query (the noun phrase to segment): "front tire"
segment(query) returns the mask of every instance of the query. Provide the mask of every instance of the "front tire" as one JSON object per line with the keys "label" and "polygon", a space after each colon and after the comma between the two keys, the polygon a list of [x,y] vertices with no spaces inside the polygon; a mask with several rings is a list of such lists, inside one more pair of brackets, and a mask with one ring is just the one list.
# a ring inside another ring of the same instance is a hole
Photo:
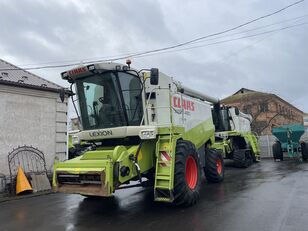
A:
{"label": "front tire", "polygon": [[179,205],[186,206],[190,206],[196,203],[199,197],[199,193],[201,185],[201,175],[199,159],[194,145],[190,141],[178,140],[176,147],[175,165],[174,180],[174,204]]}
{"label": "front tire", "polygon": [[224,177],[224,163],[222,155],[215,149],[207,149],[205,157],[205,163],[204,172],[206,179],[210,182],[217,183],[223,181]]}

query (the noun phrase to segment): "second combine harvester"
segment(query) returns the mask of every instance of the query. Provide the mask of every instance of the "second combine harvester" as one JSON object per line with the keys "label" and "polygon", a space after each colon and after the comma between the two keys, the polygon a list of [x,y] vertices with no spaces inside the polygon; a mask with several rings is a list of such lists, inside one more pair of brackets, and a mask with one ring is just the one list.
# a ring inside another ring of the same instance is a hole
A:
{"label": "second combine harvester", "polygon": [[[149,70],[138,71],[130,68],[130,62],[126,65],[111,63],[101,63],[84,66],[62,73],[62,78],[75,85],[76,93],[78,100],[82,130],[72,136],[73,145],[78,151],[79,156],[61,163],[56,163],[54,167],[53,186],[56,192],[75,193],[87,196],[110,196],[117,190],[133,186],[128,184],[132,181],[139,181],[138,186],[154,185],[154,200],[188,206],[197,202],[201,185],[201,175],[203,170],[208,181],[213,182],[221,182],[224,177],[224,165],[222,153],[226,155],[225,148],[230,140],[222,138],[221,143],[215,146],[215,126],[213,122],[211,105],[213,103],[216,126],[225,121],[232,119],[228,114],[223,114],[220,110],[219,100],[181,85],[181,83],[153,68]],[[251,158],[255,158],[255,152],[250,152]],[[227,120],[222,119],[222,115],[227,115]],[[214,148],[220,148],[223,152]],[[234,151],[228,149],[230,153]]]}

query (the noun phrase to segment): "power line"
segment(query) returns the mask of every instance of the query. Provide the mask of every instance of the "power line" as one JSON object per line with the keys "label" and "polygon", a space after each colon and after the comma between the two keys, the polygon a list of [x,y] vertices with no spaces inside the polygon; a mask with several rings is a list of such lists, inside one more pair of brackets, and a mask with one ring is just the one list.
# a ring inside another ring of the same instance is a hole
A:
{"label": "power line", "polygon": [[222,58],[221,61],[225,61],[229,59],[230,57],[235,56],[244,51],[248,49],[265,40],[279,32],[280,31],[278,31],[268,34],[260,39],[255,41],[254,42],[235,51],[235,50],[231,52],[230,53],[230,54]]}
{"label": "power line", "polygon": [[[218,39],[228,37],[235,35],[241,34],[253,31],[258,30],[276,25],[286,23],[292,21],[298,21],[308,16],[308,14],[304,14],[304,15],[299,16],[280,21],[273,23],[250,29],[230,34],[224,35],[217,37],[205,39],[201,41],[194,42],[193,44],[200,43],[207,41],[217,40]],[[77,62],[81,63],[79,58],[78,60],[74,59],[76,60],[71,60],[53,61],[41,63],[25,64],[18,65],[23,67],[25,70],[26,66],[41,65],[53,64],[62,63],[67,63],[69,64],[73,62]],[[124,54],[120,54],[111,56],[99,57],[86,58],[80,59],[84,62],[87,60],[107,60],[107,61],[111,59],[116,58],[120,56],[127,56],[131,57],[134,53],[128,53]]]}
{"label": "power line", "polygon": [[258,30],[269,27],[276,25],[281,24],[292,21],[299,21],[299,20],[308,16],[308,14],[307,14],[300,16],[284,20],[269,24],[261,26],[246,30],[230,34],[217,37],[213,38],[206,39],[201,41],[194,42],[194,44],[199,43],[203,43],[201,42],[215,40],[217,39],[231,36],[253,31]]}
{"label": "power line", "polygon": [[[230,39],[222,40],[216,42],[208,43],[200,45],[187,47],[179,49],[177,49],[162,51],[148,54],[144,54],[136,56],[133,57],[135,58],[139,58],[156,55],[161,54],[170,53],[188,50],[205,47],[220,44],[231,42],[248,38],[255,37],[267,34],[276,33],[278,32],[296,27],[303,26],[308,24],[308,22],[304,22],[302,23],[296,24],[276,29],[265,31],[259,33],[253,34],[248,35]],[[35,70],[39,69],[56,68],[67,67],[80,64],[80,61],[79,63],[71,64],[51,65],[47,66],[43,66],[26,68],[14,68],[0,69],[0,71],[19,70]],[[106,60],[95,61],[91,61],[83,62],[83,64],[88,64],[96,62],[99,62],[110,61],[110,59],[106,59]]]}
{"label": "power line", "polygon": [[255,22],[274,15],[279,13],[291,7],[300,3],[304,2],[306,0],[300,0],[278,10],[268,14],[249,21],[247,22],[223,31],[200,37],[195,39],[190,40],[179,44],[166,47],[162,48],[155,49],[138,53],[135,54],[131,56],[125,56],[118,59],[124,59],[137,56],[140,55],[152,53],[162,51],[168,50],[184,46],[207,38],[212,37],[230,32],[231,31],[233,31],[245,26],[251,24]]}
{"label": "power line", "polygon": [[182,51],[199,48],[225,43],[239,40],[243,39],[248,38],[259,36],[261,35],[273,33],[281,31],[295,27],[306,25],[308,24],[308,22],[304,22],[306,23],[302,23],[289,26],[273,30],[266,31],[255,34],[244,36],[232,39],[224,40],[211,43],[209,43],[201,45],[188,47],[174,50],[166,51],[159,52],[151,54],[147,54],[134,57],[135,58],[144,57],[159,54],[170,53],[175,52]]}
{"label": "power line", "polygon": [[[230,39],[223,40],[215,42],[200,45],[196,46],[185,47],[185,48],[169,50],[157,52],[149,54],[145,54],[136,56],[134,56],[134,58],[138,58],[156,55],[160,54],[171,53],[175,52],[188,50],[205,47],[224,43],[240,40],[247,38],[255,37],[267,34],[275,33],[288,29],[301,26],[306,25],[308,24],[308,22],[303,22],[305,23],[296,24],[276,29],[265,31],[258,33],[239,37]],[[72,66],[78,64],[63,64],[61,65],[53,65],[36,67],[28,68],[18,68],[0,69],[0,71],[19,70],[35,70],[39,69],[56,68]],[[98,61],[89,61],[87,62],[83,62],[83,64],[87,64],[95,62],[100,62]],[[110,59],[105,59],[107,60],[101,60],[101,62],[108,61],[110,61]]]}
{"label": "power line", "polygon": [[[125,55],[121,57],[117,57],[109,59],[98,60],[83,62],[84,64],[96,62],[113,61],[129,58],[136,57],[142,57],[142,56],[154,53],[157,54],[160,52],[171,50],[181,47],[186,46],[205,39],[230,32],[238,29],[247,25],[251,24],[255,22],[274,15],[279,13],[289,8],[305,1],[306,0],[300,0],[293,3],[273,12],[262,16],[251,20],[234,27],[218,32],[197,38],[181,43],[174,45],[156,49],[136,53],[128,55]],[[38,69],[57,68],[73,66],[80,64],[80,62],[76,63],[74,63],[55,65],[49,65],[27,68],[23,68],[25,70],[36,70]],[[13,68],[9,69],[0,69],[1,70],[16,70],[23,69],[21,68]],[[191,49],[195,47],[188,47],[190,48],[185,48],[187,49]],[[212,43],[215,44],[219,44],[217,43]],[[231,40],[229,41],[233,41],[235,40]]]}

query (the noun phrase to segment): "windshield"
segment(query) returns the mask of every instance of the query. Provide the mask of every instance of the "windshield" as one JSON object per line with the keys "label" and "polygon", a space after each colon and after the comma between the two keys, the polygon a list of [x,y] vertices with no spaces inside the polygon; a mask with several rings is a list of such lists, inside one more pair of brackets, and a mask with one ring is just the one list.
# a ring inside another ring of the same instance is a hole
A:
{"label": "windshield", "polygon": [[141,85],[138,77],[124,72],[106,72],[101,74],[97,74],[92,76],[76,80],[76,86],[80,109],[82,124],[84,130],[125,126],[140,125],[143,116],[142,109]]}

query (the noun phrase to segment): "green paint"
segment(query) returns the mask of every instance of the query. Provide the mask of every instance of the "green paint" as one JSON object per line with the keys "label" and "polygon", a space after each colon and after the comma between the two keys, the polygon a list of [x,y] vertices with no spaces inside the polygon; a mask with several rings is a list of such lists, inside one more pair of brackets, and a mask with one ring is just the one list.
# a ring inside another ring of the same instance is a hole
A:
{"label": "green paint", "polygon": [[186,140],[188,140],[195,144],[195,145],[197,149],[199,148],[208,141],[209,141],[213,144],[215,141],[214,132],[215,128],[213,124],[212,119],[209,119],[205,121],[196,126],[188,131],[183,135],[183,139]]}
{"label": "green paint", "polygon": [[255,156],[257,161],[260,161],[260,149],[259,147],[257,138],[253,133],[249,132],[229,131],[223,131],[225,132],[218,132],[224,136],[222,137],[226,137],[221,140],[218,140],[210,147],[220,150],[226,159],[227,158],[227,154],[231,153],[233,150],[233,146],[232,142],[230,138],[235,137],[243,137],[247,145],[251,147],[252,152]]}

